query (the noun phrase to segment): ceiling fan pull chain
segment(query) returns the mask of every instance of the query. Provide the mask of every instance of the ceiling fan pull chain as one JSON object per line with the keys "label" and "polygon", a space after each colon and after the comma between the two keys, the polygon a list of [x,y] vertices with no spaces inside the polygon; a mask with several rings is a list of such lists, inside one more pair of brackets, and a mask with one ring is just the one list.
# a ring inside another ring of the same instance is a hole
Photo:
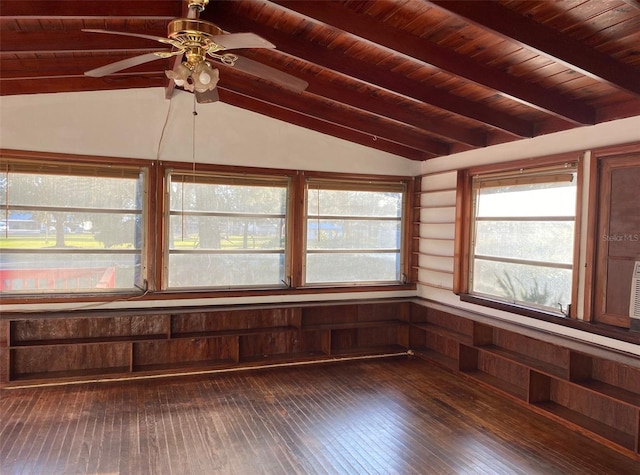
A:
{"label": "ceiling fan pull chain", "polygon": [[193,113],[192,136],[192,171],[195,182],[196,155],[195,149],[196,131],[196,118],[198,114],[197,111],[197,99],[195,93],[193,96],[193,110],[192,115]]}

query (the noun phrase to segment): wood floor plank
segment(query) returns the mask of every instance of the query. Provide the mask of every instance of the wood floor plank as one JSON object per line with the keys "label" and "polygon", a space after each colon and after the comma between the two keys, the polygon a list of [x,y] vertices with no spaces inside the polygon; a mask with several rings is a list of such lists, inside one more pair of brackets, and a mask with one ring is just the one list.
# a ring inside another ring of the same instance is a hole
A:
{"label": "wood floor plank", "polygon": [[511,400],[478,386],[473,382],[420,359],[390,358],[298,367],[262,369],[256,371],[187,377],[6,390],[0,392],[0,474],[164,474],[285,475],[386,473],[395,474],[467,473],[544,475],[552,473],[613,474],[639,473],[640,461],[623,455],[526,409]]}

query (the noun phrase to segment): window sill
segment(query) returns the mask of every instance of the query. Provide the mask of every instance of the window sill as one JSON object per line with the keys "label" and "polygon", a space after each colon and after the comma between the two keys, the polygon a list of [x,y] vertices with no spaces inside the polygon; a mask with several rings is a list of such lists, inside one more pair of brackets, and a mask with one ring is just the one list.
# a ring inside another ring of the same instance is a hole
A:
{"label": "window sill", "polygon": [[416,289],[416,283],[407,284],[368,285],[354,286],[340,286],[285,288],[251,289],[199,290],[150,291],[145,293],[97,294],[73,295],[20,295],[2,296],[1,300],[3,305],[67,303],[84,303],[118,301],[156,301],[160,306],[160,302],[168,300],[185,300],[185,306],[190,306],[188,300],[245,297],[255,297],[275,295],[282,296],[320,294],[356,293],[375,292],[394,292],[412,290]]}
{"label": "window sill", "polygon": [[599,335],[634,344],[640,344],[640,332],[602,324],[588,322],[568,317],[555,313],[497,301],[468,294],[458,294],[461,301],[495,309],[571,328],[590,333]]}

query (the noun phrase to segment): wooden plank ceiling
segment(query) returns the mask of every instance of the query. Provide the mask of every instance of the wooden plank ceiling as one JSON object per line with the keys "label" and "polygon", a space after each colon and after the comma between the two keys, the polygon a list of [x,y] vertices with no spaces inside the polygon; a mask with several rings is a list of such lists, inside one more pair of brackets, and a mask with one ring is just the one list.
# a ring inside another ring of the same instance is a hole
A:
{"label": "wooden plank ceiling", "polygon": [[[215,23],[227,33],[253,32],[274,43],[278,49],[247,49],[233,52],[305,80],[310,84],[303,94],[221,64],[218,89],[220,101],[414,160],[423,160],[471,149],[640,114],[640,4],[637,0],[497,1],[427,1],[423,0],[373,1],[211,1],[200,18]],[[167,46],[144,38],[81,32],[86,27],[166,37],[168,21],[186,15],[187,7],[181,0],[31,1],[3,0],[0,6],[0,94],[7,95],[168,86],[165,70],[174,68],[174,59],[160,59],[98,79],[82,75],[85,71],[147,52],[166,50]]]}

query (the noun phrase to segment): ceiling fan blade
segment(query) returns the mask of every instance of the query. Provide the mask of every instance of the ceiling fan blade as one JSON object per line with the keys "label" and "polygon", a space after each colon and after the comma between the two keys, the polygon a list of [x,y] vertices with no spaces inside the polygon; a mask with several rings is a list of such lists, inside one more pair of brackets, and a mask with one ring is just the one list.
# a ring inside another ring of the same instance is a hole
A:
{"label": "ceiling fan blade", "polygon": [[238,56],[236,61],[234,67],[241,71],[269,80],[289,89],[299,92],[304,91],[308,86],[308,82],[284,72],[245,57]]}
{"label": "ceiling fan blade", "polygon": [[173,44],[171,40],[167,38],[149,35],[133,33],[106,30],[98,29],[82,29],[81,31],[85,32],[100,33],[125,36],[143,38],[156,41],[167,44]]}
{"label": "ceiling fan blade", "polygon": [[228,34],[217,35],[212,38],[214,42],[225,49],[257,48],[276,48],[275,45],[263,38],[253,33],[232,33]]}
{"label": "ceiling fan blade", "polygon": [[217,88],[204,92],[195,92],[196,101],[201,104],[210,103],[219,101],[219,96]]}
{"label": "ceiling fan blade", "polygon": [[135,66],[162,58],[154,53],[145,54],[129,58],[106,65],[86,72],[84,74],[85,76],[96,77],[101,77]]}

